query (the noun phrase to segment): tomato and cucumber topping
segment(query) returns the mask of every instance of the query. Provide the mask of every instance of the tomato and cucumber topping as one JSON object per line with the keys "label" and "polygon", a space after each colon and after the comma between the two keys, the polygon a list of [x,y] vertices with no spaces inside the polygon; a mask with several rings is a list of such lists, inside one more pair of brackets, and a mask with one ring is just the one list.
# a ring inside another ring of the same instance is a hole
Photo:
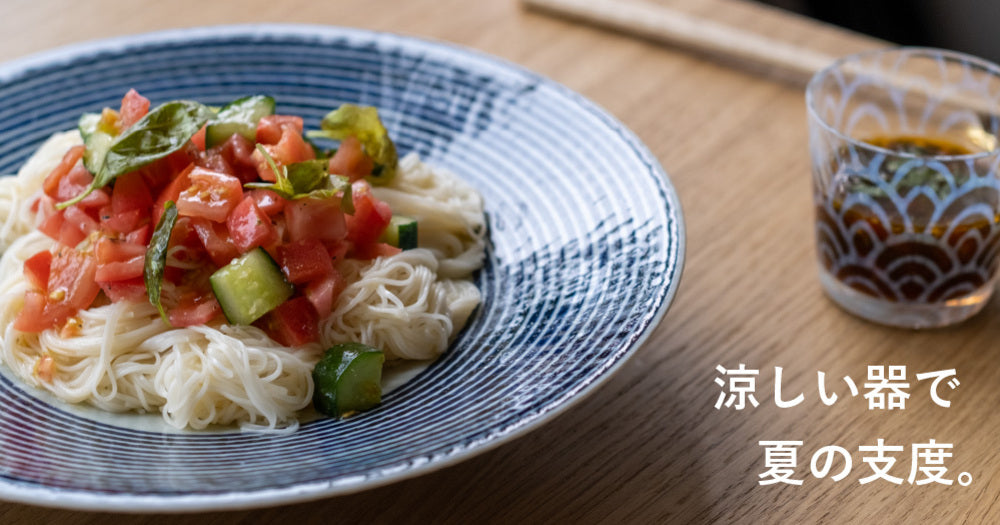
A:
{"label": "tomato and cucumber topping", "polygon": [[[335,264],[342,258],[371,259],[417,246],[417,221],[393,215],[388,205],[374,197],[370,185],[390,182],[397,169],[397,153],[375,109],[345,104],[322,119],[318,130],[304,132],[303,118],[278,113],[274,98],[260,94],[241,98],[216,109],[194,101],[176,100],[155,106],[133,89],[123,97],[120,107],[83,115],[77,123],[84,145],[71,148],[46,178],[38,205],[43,218],[38,229],[56,241],[55,249],[39,252],[25,261],[24,272],[30,287],[14,326],[25,333],[60,328],[84,309],[111,301],[149,301],[172,327],[217,322],[258,326],[283,345],[300,345],[318,341],[318,323],[330,314],[337,296],[346,285]],[[327,151],[315,146],[309,138],[338,141],[337,149]],[[364,402],[348,401],[346,407],[363,406]]]}

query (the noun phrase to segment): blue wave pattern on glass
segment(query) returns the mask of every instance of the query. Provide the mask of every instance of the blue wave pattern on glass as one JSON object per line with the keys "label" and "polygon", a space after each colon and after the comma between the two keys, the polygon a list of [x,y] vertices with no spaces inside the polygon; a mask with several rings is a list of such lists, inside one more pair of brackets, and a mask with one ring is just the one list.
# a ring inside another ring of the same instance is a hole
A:
{"label": "blue wave pattern on glass", "polygon": [[[940,324],[931,308],[914,307],[911,319],[904,305],[965,304],[968,297],[988,297],[995,280],[1000,250],[1000,182],[996,176],[1000,158],[996,142],[1000,124],[1000,70],[995,65],[961,54],[922,48],[904,48],[849,56],[818,74],[807,89],[818,254],[822,272],[861,295],[904,306],[881,306],[882,312],[895,311],[882,322],[917,327]],[[879,140],[894,140],[895,148],[879,145]],[[957,149],[945,152],[939,144],[955,144]]]}

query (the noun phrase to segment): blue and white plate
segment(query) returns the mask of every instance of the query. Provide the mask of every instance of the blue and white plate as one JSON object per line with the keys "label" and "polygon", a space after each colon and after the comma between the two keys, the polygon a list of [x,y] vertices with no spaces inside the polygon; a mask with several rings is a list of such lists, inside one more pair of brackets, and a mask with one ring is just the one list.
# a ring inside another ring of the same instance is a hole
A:
{"label": "blue and white plate", "polygon": [[345,101],[378,107],[401,153],[412,152],[465,178],[484,195],[490,230],[486,267],[476,277],[484,301],[447,354],[387,394],[381,407],[346,420],[321,419],[305,423],[295,434],[277,436],[234,432],[168,432],[140,416],[105,417],[55,401],[5,374],[0,374],[0,499],[71,508],[130,511],[226,509],[287,503],[353,492],[438,469],[494,447],[541,425],[604,382],[655,328],[675,294],[683,263],[684,233],[678,198],[657,160],[627,128],[585,98],[543,77],[489,56],[448,45],[394,35],[331,27],[266,25],[204,28],[142,35],[73,46],[0,66],[0,173],[13,173],[50,133],[74,127],[80,113],[115,105],[130,87],[157,103],[182,97],[216,105],[250,93],[274,95],[280,112],[305,116],[307,127],[316,128],[322,115]]}

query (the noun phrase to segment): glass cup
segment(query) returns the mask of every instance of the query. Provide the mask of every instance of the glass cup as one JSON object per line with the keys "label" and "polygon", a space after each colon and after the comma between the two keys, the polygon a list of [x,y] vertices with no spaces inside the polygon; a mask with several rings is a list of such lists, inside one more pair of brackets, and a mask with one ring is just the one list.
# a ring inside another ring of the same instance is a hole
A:
{"label": "glass cup", "polygon": [[939,327],[962,321],[980,311],[992,294],[997,275],[1000,246],[1000,186],[997,175],[1000,153],[997,142],[1000,120],[1000,67],[965,54],[926,48],[899,48],[844,57],[816,74],[806,88],[820,280],[827,294],[844,309],[874,322],[909,328]]}

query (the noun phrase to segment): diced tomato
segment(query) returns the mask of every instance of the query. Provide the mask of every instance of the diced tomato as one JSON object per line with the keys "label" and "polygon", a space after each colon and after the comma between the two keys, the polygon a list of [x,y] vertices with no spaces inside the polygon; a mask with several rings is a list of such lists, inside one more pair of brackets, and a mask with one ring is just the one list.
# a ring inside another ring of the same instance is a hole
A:
{"label": "diced tomato", "polygon": [[201,128],[194,134],[190,140],[193,145],[200,151],[205,151],[206,147],[206,132],[207,124]]}
{"label": "diced tomato", "polygon": [[[281,136],[277,143],[267,144],[263,146],[274,162],[281,166],[316,158],[313,148],[301,137],[301,126],[295,127],[289,124],[282,124],[281,129]],[[258,177],[266,181],[275,181],[276,177],[262,152],[254,150],[252,156],[257,168]]]}
{"label": "diced tomato", "polygon": [[115,180],[112,195],[111,205],[114,213],[121,213],[133,210],[147,210],[153,205],[153,200],[150,192],[141,173],[137,172],[133,172],[119,177]]}
{"label": "diced tomato", "polygon": [[63,210],[55,211],[40,223],[39,230],[55,240],[66,246],[73,247],[77,245],[91,233],[99,229],[99,223],[95,220],[77,204]]}
{"label": "diced tomato", "polygon": [[[86,191],[94,178],[81,163],[71,169],[67,174],[59,179],[58,186],[53,197],[56,202],[63,202],[74,198]],[[110,202],[110,197],[106,189],[101,188],[93,191],[76,205],[86,209],[99,209]]]}
{"label": "diced tomato", "polygon": [[224,266],[241,254],[232,241],[226,225],[220,223],[216,223],[202,218],[192,219],[191,224],[197,234],[209,256],[217,267]]}
{"label": "diced tomato", "polygon": [[324,244],[331,259],[334,260],[343,260],[346,256],[351,247],[350,243],[343,241],[326,241]]}
{"label": "diced tomato", "polygon": [[152,224],[158,224],[163,213],[165,204],[169,201],[177,202],[180,195],[191,183],[189,176],[190,172],[194,169],[194,165],[192,164],[178,174],[159,195],[153,207],[152,214]]}
{"label": "diced tomato", "polygon": [[346,217],[347,233],[347,238],[353,245],[357,251],[367,253],[368,247],[376,242],[390,222],[392,214],[391,208],[385,203],[376,199],[372,194],[368,185],[363,182],[354,184],[353,197],[355,213]]}
{"label": "diced tomato", "polygon": [[[260,152],[255,150],[253,156],[256,163],[256,168],[257,176],[261,180],[268,182],[276,182],[276,176],[265,158]],[[279,166],[280,166],[280,163],[275,163]],[[272,156],[272,160],[274,160],[273,155]]]}
{"label": "diced tomato", "polygon": [[95,275],[95,279],[100,282],[121,281],[143,277],[144,260],[147,247],[143,245],[129,243],[115,238],[103,237],[97,243],[95,251],[97,262],[97,269]]}
{"label": "diced tomato", "polygon": [[137,257],[144,257],[146,250],[144,245],[130,243],[116,238],[102,237],[96,243],[95,253],[98,265],[112,261],[123,261],[130,260]]}
{"label": "diced tomato", "polygon": [[81,144],[70,148],[63,157],[61,161],[45,179],[43,183],[43,189],[45,194],[58,201],[58,189],[62,179],[77,163],[83,156],[85,149]]}
{"label": "diced tomato", "polygon": [[319,332],[318,328],[319,316],[312,304],[306,297],[299,296],[288,300],[277,307],[254,324],[263,329],[269,336],[281,344],[287,346],[298,346],[319,340]]}
{"label": "diced tomato", "polygon": [[292,242],[281,246],[279,250],[279,265],[291,283],[299,284],[319,279],[334,272],[331,260],[320,240],[313,238]]}
{"label": "diced tomato", "polygon": [[[63,211],[56,211],[47,216],[38,226],[39,230],[54,240],[60,241],[61,233],[63,224],[65,221]],[[70,245],[75,247],[75,244]]]}
{"label": "diced tomato", "polygon": [[113,302],[125,301],[136,302],[144,302],[148,298],[143,278],[138,277],[130,279],[117,281],[100,282],[100,286],[107,296]]}
{"label": "diced tomato", "polygon": [[108,189],[96,190],[91,195],[98,194],[104,197],[91,201],[89,196],[79,203],[74,205],[91,217],[95,223],[100,223],[102,215],[102,211],[106,209],[110,209],[110,188]]}
{"label": "diced tomato", "polygon": [[151,194],[157,196],[192,164],[192,159],[197,158],[198,150],[194,145],[189,143],[188,146],[137,170],[142,176]]}
{"label": "diced tomato", "polygon": [[232,166],[222,153],[220,147],[215,147],[201,154],[195,161],[196,166],[199,166],[208,170],[229,175],[233,175],[235,173]]}
{"label": "diced tomato", "polygon": [[402,252],[400,248],[384,243],[378,242],[370,244],[355,246],[352,255],[356,258],[364,260],[374,259],[378,257],[388,257]]}
{"label": "diced tomato", "polygon": [[199,166],[194,168],[188,175],[191,183],[178,197],[176,204],[179,215],[204,218],[216,222],[223,222],[243,198],[242,184],[236,177],[208,170]]}
{"label": "diced tomato", "polygon": [[78,229],[85,237],[90,234],[99,230],[100,224],[82,209],[80,205],[71,205],[63,211],[66,223]]}
{"label": "diced tomato", "polygon": [[18,313],[13,325],[15,329],[23,332],[36,333],[51,327],[55,324],[55,320],[49,317],[46,313],[46,308],[48,304],[47,298],[47,294],[32,290],[25,292],[24,305]]}
{"label": "diced tomato", "polygon": [[208,293],[199,295],[193,294],[188,294],[180,300],[177,305],[169,309],[168,316],[171,325],[178,327],[184,327],[203,324],[207,323],[221,313],[221,307],[212,293]]}
{"label": "diced tomato", "polygon": [[51,264],[53,258],[51,253],[47,250],[42,250],[25,261],[24,272],[26,277],[33,287],[44,292],[47,291],[48,282]]}
{"label": "diced tomato", "polygon": [[70,169],[64,176],[59,179],[53,198],[57,203],[65,201],[73,198],[85,191],[92,181],[94,177],[81,164],[77,164]]}
{"label": "diced tomato", "polygon": [[255,144],[238,133],[234,133],[223,142],[206,151],[198,157],[197,163],[205,168],[237,177],[243,183],[254,182],[258,180],[256,161],[252,156],[255,149]]}
{"label": "diced tomato", "polygon": [[123,234],[130,232],[138,228],[148,217],[153,203],[152,197],[147,185],[145,177],[139,171],[120,176],[116,179],[112,190],[111,201],[110,205],[102,208],[99,214],[102,225],[106,231]]}
{"label": "diced tomato", "polygon": [[150,100],[142,96],[134,89],[130,89],[122,99],[117,126],[120,132],[126,130],[148,113],[150,105]]}
{"label": "diced tomato", "polygon": [[150,208],[148,206],[145,210],[137,209],[133,209],[118,213],[114,212],[111,205],[106,205],[99,211],[100,223],[101,227],[105,232],[123,234],[135,230],[144,219]]}
{"label": "diced tomato", "polygon": [[218,147],[219,153],[231,167],[233,175],[237,176],[244,183],[256,181],[258,177],[257,170],[257,162],[253,155],[255,151],[255,144],[241,135],[237,133],[230,136],[222,145]]}
{"label": "diced tomato", "polygon": [[42,194],[37,196],[32,203],[31,210],[34,213],[38,213],[43,219],[58,211],[55,207],[55,204],[53,199],[47,195]]}
{"label": "diced tomato", "polygon": [[273,191],[266,189],[253,189],[247,192],[254,200],[257,205],[263,212],[272,217],[283,211],[286,205],[287,201],[282,197]]}
{"label": "diced tomato", "polygon": [[288,164],[313,159],[315,158],[315,150],[303,138],[301,128],[293,129],[289,126],[285,126],[280,140],[273,148],[268,150],[274,159],[283,164]]}
{"label": "diced tomato", "polygon": [[374,167],[374,161],[364,153],[361,142],[355,136],[349,136],[341,142],[335,154],[330,158],[328,168],[330,173],[347,176],[353,182],[371,174]]}
{"label": "diced tomato", "polygon": [[279,214],[270,219],[274,228],[278,242],[273,245],[274,250],[269,250],[273,247],[265,247],[265,250],[268,250],[273,259],[277,260],[278,255],[277,250],[281,243],[288,241],[286,222],[284,214]]}
{"label": "diced tomato", "polygon": [[86,236],[75,223],[68,220],[63,220],[61,223],[57,240],[62,244],[69,247],[74,247],[84,240]]}
{"label": "diced tomato", "polygon": [[74,310],[88,308],[100,291],[95,278],[97,265],[95,259],[91,254],[79,252],[75,250],[64,248],[54,255],[49,276],[48,287],[50,300],[55,304],[64,304]]}
{"label": "diced tomato", "polygon": [[257,125],[255,138],[257,143],[266,144],[276,144],[282,137],[284,129],[287,127],[301,135],[304,123],[302,117],[282,115],[270,115],[260,119]]}
{"label": "diced tomato", "polygon": [[131,243],[147,246],[151,238],[152,226],[147,223],[126,234],[124,240]]}
{"label": "diced tomato", "polygon": [[312,281],[305,286],[304,294],[316,310],[319,318],[324,319],[330,315],[334,302],[345,287],[346,283],[340,273],[334,269],[331,273],[317,280]]}
{"label": "diced tomato", "polygon": [[268,247],[278,241],[277,233],[268,216],[259,209],[252,196],[246,196],[236,207],[229,216],[227,220],[227,225],[230,236],[241,253],[245,253],[259,246]]}
{"label": "diced tomato", "polygon": [[347,232],[344,215],[339,206],[339,201],[335,199],[323,199],[303,198],[288,202],[285,208],[286,225],[288,234],[292,242],[311,238],[326,241],[337,241],[343,239]]}

